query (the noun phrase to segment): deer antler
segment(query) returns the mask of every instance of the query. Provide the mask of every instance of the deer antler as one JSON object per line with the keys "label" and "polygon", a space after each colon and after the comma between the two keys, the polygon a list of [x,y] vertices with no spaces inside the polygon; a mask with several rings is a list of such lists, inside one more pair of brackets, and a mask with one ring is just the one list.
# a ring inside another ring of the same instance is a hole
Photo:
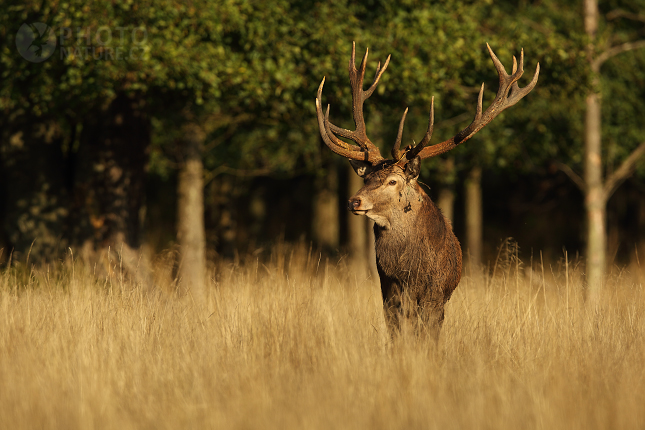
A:
{"label": "deer antler", "polygon": [[[350,159],[367,161],[376,164],[383,159],[378,148],[367,138],[363,110],[363,104],[373,93],[390,60],[389,55],[382,69],[379,61],[374,80],[368,91],[363,91],[363,84],[368,54],[367,49],[358,70],[355,65],[355,42],[353,42],[351,58],[349,64],[349,73],[352,90],[353,116],[356,127],[355,131],[346,130],[333,124],[329,121],[329,104],[323,117],[321,105],[322,90],[325,79],[323,78],[318,90],[316,101],[316,108],[320,131],[324,142],[331,150],[340,155]],[[353,140],[358,146],[347,143],[338,138],[338,136]]]}
{"label": "deer antler", "polygon": [[[514,56],[511,76],[507,74],[503,65],[487,43],[488,49],[499,76],[499,88],[495,99],[486,111],[482,112],[484,84],[482,84],[479,94],[475,117],[471,124],[448,140],[431,146],[427,146],[431,139],[434,126],[434,97],[432,98],[428,130],[422,140],[414,147],[400,148],[404,124],[408,109],[404,113],[400,122],[396,141],[391,153],[395,162],[403,164],[417,156],[423,159],[439,155],[448,151],[469,139],[490,122],[502,111],[512,106],[529,93],[537,84],[540,68],[538,63],[533,78],[527,86],[520,88],[517,83],[523,73],[523,49],[521,52],[519,66]],[[363,104],[373,93],[390,60],[389,55],[382,69],[378,63],[374,81],[367,91],[362,90],[368,53],[367,49],[358,70],[355,66],[355,43],[353,43],[349,69],[350,81],[352,89],[353,116],[356,127],[355,131],[346,130],[329,122],[329,104],[323,116],[321,105],[322,89],[325,81],[324,77],[319,87],[316,100],[316,108],[321,136],[328,147],[336,153],[349,159],[366,161],[374,165],[384,160],[379,150],[366,135]],[[357,145],[348,144],[337,136],[353,140]]]}
{"label": "deer antler", "polygon": [[482,114],[482,108],[484,84],[482,84],[479,94],[475,117],[471,124],[462,130],[453,137],[443,142],[427,147],[426,146],[431,137],[433,125],[433,107],[431,107],[430,124],[428,131],[421,142],[414,148],[406,153],[406,159],[411,159],[418,155],[422,159],[437,156],[450,150],[469,139],[490,122],[501,112],[507,108],[512,106],[529,93],[537,84],[540,68],[538,62],[535,73],[530,83],[522,89],[517,83],[523,73],[523,49],[520,56],[519,68],[515,57],[513,57],[513,67],[511,76],[507,74],[503,65],[494,53],[488,44],[486,44],[499,76],[499,88],[495,99],[489,107]]}

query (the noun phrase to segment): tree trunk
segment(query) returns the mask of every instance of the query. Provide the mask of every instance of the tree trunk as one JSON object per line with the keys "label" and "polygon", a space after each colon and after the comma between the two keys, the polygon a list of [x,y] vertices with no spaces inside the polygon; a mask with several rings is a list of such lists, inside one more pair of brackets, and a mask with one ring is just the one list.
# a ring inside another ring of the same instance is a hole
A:
{"label": "tree trunk", "polygon": [[601,101],[599,75],[599,71],[593,60],[593,45],[596,35],[598,14],[597,0],[585,0],[585,29],[591,41],[588,50],[589,59],[594,76],[593,81],[594,88],[586,99],[585,134],[585,203],[587,215],[587,271],[588,297],[591,304],[596,303],[602,286],[605,271],[606,247],[606,234],[605,225],[606,199],[603,191],[604,187],[603,182],[601,143]]}
{"label": "tree trunk", "polygon": [[339,240],[338,187],[338,173],[335,165],[331,164],[327,170],[326,175],[317,181],[317,191],[314,200],[312,227],[313,237],[316,243],[329,251],[336,250],[339,244]]}
{"label": "tree trunk", "polygon": [[601,143],[601,122],[600,95],[593,93],[588,96],[586,102],[587,108],[585,126],[585,178],[586,188],[585,203],[587,214],[587,278],[589,299],[594,303],[602,287],[606,263],[606,201],[603,190]]}
{"label": "tree trunk", "polygon": [[452,223],[453,221],[453,216],[455,196],[454,187],[455,172],[454,165],[454,158],[450,157],[443,162],[442,175],[444,179],[437,199],[437,204],[445,217]]}
{"label": "tree trunk", "polygon": [[593,307],[597,306],[604,279],[606,267],[607,238],[606,227],[606,207],[609,199],[617,187],[632,173],[636,163],[645,153],[645,142],[641,143],[621,164],[619,168],[603,179],[601,143],[601,100],[600,69],[604,61],[621,53],[645,47],[645,41],[632,42],[614,46],[596,56],[595,47],[598,24],[598,7],[597,0],[584,0],[584,18],[585,30],[589,40],[587,55],[592,75],[592,89],[586,99],[585,134],[585,168],[583,189],[585,193],[585,203],[587,214],[587,267],[588,303]]}
{"label": "tree trunk", "polygon": [[[367,270],[368,266],[369,245],[368,240],[368,218],[364,216],[357,216],[348,211],[347,212],[348,219],[347,224],[348,245],[351,261],[353,266],[358,269]],[[363,180],[359,177],[348,162],[347,168],[348,170],[348,196],[353,196],[363,185]],[[345,207],[345,201],[341,204]]]}
{"label": "tree trunk", "polygon": [[222,175],[214,180],[211,184],[210,191],[214,208],[212,221],[215,226],[217,246],[217,250],[225,259],[235,259],[237,255],[237,227],[235,201],[236,178],[228,175]]}
{"label": "tree trunk", "polygon": [[454,209],[455,194],[453,189],[449,187],[444,187],[440,189],[438,197],[437,204],[444,216],[452,223],[454,214],[453,213]]}
{"label": "tree trunk", "polygon": [[466,199],[465,203],[466,219],[466,232],[467,248],[471,269],[477,269],[481,264],[482,260],[483,238],[483,217],[482,200],[481,177],[482,169],[477,166],[472,168],[465,182],[465,191]]}
{"label": "tree trunk", "polygon": [[206,259],[205,255],[206,247],[204,219],[204,189],[202,153],[205,134],[197,124],[189,123],[183,127],[184,136],[183,149],[184,158],[181,164],[178,179],[178,202],[177,233],[181,256],[178,273],[184,288],[191,293],[196,302],[203,304],[205,295],[206,265]]}

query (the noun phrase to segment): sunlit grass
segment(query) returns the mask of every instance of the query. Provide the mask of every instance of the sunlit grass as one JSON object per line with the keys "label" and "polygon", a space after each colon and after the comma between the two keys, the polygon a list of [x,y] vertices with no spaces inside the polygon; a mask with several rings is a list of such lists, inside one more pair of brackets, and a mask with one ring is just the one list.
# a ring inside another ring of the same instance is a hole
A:
{"label": "sunlit grass", "polygon": [[153,285],[143,286],[120,266],[116,255],[100,266],[82,264],[76,259],[39,269],[16,268],[0,272],[0,429],[171,428],[377,428],[544,429],[645,428],[645,297],[638,269],[618,272],[609,279],[598,310],[590,311],[585,305],[581,271],[571,262],[542,267],[539,261],[523,265],[511,255],[502,256],[494,267],[495,275],[466,275],[449,303],[439,344],[420,342],[411,336],[392,340],[385,331],[377,280],[353,275],[343,263],[328,262],[306,249],[276,248],[269,262],[251,261],[240,266],[222,265],[213,269],[205,308],[200,308],[189,296],[177,291],[168,262],[157,262]]}

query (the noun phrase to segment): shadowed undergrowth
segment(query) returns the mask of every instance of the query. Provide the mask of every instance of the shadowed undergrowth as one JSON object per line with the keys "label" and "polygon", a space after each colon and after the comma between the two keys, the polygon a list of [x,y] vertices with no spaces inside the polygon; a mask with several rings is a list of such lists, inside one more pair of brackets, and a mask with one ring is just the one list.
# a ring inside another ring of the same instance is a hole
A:
{"label": "shadowed undergrowth", "polygon": [[107,260],[101,270],[71,259],[48,268],[4,270],[0,277],[0,428],[119,428],[400,428],[545,429],[641,428],[645,427],[645,297],[638,268],[618,273],[609,280],[598,309],[590,312],[585,306],[581,270],[567,263],[553,268],[529,263],[525,267],[508,255],[495,266],[494,275],[466,275],[446,308],[446,319],[438,346],[405,335],[392,341],[385,331],[378,282],[349,272],[342,261],[334,265],[304,249],[276,247],[269,262],[251,261],[240,266],[214,266],[204,308],[177,291],[170,267],[162,258],[155,266],[153,286],[145,286],[119,268],[119,260]]}

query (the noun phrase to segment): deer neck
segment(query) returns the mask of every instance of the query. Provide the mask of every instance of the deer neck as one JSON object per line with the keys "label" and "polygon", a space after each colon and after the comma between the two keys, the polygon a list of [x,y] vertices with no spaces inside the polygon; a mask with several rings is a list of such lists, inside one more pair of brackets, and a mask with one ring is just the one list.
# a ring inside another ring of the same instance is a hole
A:
{"label": "deer neck", "polygon": [[410,241],[415,236],[425,236],[435,229],[438,224],[443,225],[445,220],[442,214],[429,197],[415,181],[404,188],[399,195],[400,200],[398,205],[393,205],[387,217],[387,222],[375,224],[375,232],[378,237],[385,239]]}

